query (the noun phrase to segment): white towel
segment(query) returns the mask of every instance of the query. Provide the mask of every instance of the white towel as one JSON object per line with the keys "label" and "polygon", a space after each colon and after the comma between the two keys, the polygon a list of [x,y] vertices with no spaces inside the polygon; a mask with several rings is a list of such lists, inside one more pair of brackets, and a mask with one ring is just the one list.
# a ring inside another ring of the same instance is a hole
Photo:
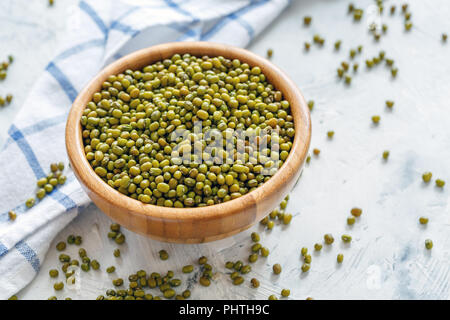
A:
{"label": "white towel", "polygon": [[[68,163],[64,142],[65,123],[71,104],[79,92],[91,78],[107,64],[130,52],[164,42],[201,40],[219,42],[244,47],[289,5],[290,0],[152,0],[82,0],[73,15],[68,18],[68,33],[59,53],[48,65],[45,71],[31,91],[15,121],[8,131],[9,136],[0,155],[0,299],[5,299],[16,293],[29,283],[38,272],[52,239],[66,226],[89,201],[70,169],[66,169],[67,181],[30,209],[25,208],[25,200],[36,193],[36,180],[49,174],[49,163],[62,161]],[[16,221],[9,221],[8,210],[14,210],[17,214]]]}

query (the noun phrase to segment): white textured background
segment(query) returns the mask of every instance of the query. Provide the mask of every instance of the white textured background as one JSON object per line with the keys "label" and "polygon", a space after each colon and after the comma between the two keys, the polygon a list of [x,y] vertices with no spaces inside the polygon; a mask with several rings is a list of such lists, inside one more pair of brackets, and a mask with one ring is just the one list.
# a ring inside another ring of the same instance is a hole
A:
{"label": "white textured background", "polygon": [[[381,20],[389,25],[388,33],[378,44],[369,36],[365,20],[356,25],[346,13],[348,1],[328,0],[293,0],[291,7],[249,47],[251,51],[264,55],[268,47],[274,48],[273,62],[287,72],[299,86],[307,99],[314,99],[312,148],[321,148],[319,158],[313,157],[293,193],[287,210],[295,215],[289,227],[277,227],[269,233],[257,226],[235,237],[209,244],[197,245],[172,245],[157,242],[126,232],[127,242],[121,247],[122,257],[118,260],[111,255],[115,246],[105,237],[111,221],[92,205],[88,208],[56,238],[51,247],[71,234],[82,234],[88,255],[99,260],[103,271],[81,273],[80,290],[67,290],[56,294],[59,298],[66,297],[92,299],[111,286],[110,278],[123,277],[140,269],[162,272],[170,269],[179,272],[183,265],[194,263],[201,254],[208,256],[217,273],[210,288],[197,287],[193,281],[185,282],[182,289],[189,283],[193,298],[241,299],[266,298],[271,294],[279,294],[282,288],[291,288],[291,298],[302,299],[311,296],[317,299],[450,299],[450,245],[449,184],[442,190],[422,182],[421,173],[428,171],[450,183],[450,41],[445,45],[439,40],[443,32],[450,33],[450,4],[447,0],[409,1],[414,26],[410,34],[403,31],[403,20],[398,11],[392,18],[386,11]],[[12,53],[16,59],[6,81],[0,82],[0,94],[13,93],[15,97],[12,105],[0,109],[0,146],[5,141],[7,129],[29,90],[54,54],[64,33],[66,19],[75,4],[76,0],[56,0],[54,8],[48,8],[46,0],[18,1],[0,0],[0,60]],[[226,274],[224,261],[240,259],[246,261],[250,248],[249,233],[254,230],[261,232],[262,242],[272,252],[267,259],[260,258],[242,286],[234,288]],[[44,299],[55,294],[47,271],[59,265],[56,251],[51,249],[36,279],[18,295],[22,299]],[[365,47],[359,58],[360,68],[349,88],[338,82],[335,71],[340,62],[348,59],[348,50],[361,44]],[[301,274],[300,248],[306,246],[311,250],[314,243],[321,241],[324,233],[332,233],[337,240],[331,248],[324,248],[320,254],[313,254],[312,268],[306,276]],[[399,71],[397,79],[391,80],[389,71],[382,65],[367,73],[363,60],[377,54],[381,50],[394,59]],[[303,41],[310,41],[316,32],[327,40],[323,48],[312,47],[309,53],[303,52]],[[346,218],[354,205],[364,208],[364,214],[352,228],[346,227]],[[339,239],[344,232],[353,235],[352,245],[343,245]],[[170,260],[163,262],[159,260],[157,252],[164,248],[170,253]],[[261,287],[257,290],[250,288],[248,280],[253,277],[261,279]],[[304,15],[313,15],[312,27],[304,28],[301,21]],[[273,276],[271,265],[280,262],[284,271],[278,276]],[[432,253],[423,249],[426,237],[434,240]],[[333,42],[339,38],[343,41],[340,53],[333,50]],[[361,0],[356,3],[367,11],[373,0]],[[371,124],[371,115],[381,115],[381,123],[376,127]],[[426,227],[419,225],[418,218],[423,215],[431,219]],[[345,256],[344,264],[337,266],[335,257],[341,251]],[[114,276],[107,275],[103,270],[114,264],[117,270]],[[381,152],[389,149],[391,153],[388,163],[381,160]],[[396,102],[391,112],[383,104],[388,98]],[[333,140],[326,139],[328,129],[336,132]],[[77,256],[74,245],[68,251],[73,257]],[[403,1],[386,1],[386,7]]]}

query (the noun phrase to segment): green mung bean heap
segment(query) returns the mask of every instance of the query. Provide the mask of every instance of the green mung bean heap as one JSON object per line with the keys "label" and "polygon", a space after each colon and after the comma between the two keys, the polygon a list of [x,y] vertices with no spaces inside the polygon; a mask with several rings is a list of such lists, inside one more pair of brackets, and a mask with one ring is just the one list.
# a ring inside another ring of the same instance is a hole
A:
{"label": "green mung bean heap", "polygon": [[[236,59],[232,60],[221,57],[196,57],[189,54],[175,54],[172,58],[159,61],[140,70],[127,70],[123,73],[109,77],[87,105],[81,118],[82,130],[86,157],[96,174],[112,187],[123,194],[146,203],[169,207],[197,207],[221,203],[240,197],[265,183],[287,158],[295,135],[294,125],[289,102],[283,99],[283,95],[270,84],[258,66],[251,66]],[[231,140],[235,144],[236,138],[229,139],[235,131],[256,133],[256,146],[246,142],[243,148],[233,148],[231,153],[227,147]],[[223,149],[208,148],[210,140],[206,137],[208,130],[218,132],[223,142]],[[184,136],[172,138],[177,130],[185,132]],[[189,154],[194,150],[200,150],[200,162],[196,154]],[[199,122],[201,126],[200,131],[196,129]]]}

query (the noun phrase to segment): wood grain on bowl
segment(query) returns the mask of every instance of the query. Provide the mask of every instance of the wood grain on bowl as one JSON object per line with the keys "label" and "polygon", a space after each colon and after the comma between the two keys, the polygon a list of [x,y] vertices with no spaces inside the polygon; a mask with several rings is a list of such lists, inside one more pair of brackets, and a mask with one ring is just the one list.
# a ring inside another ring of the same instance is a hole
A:
{"label": "wood grain on bowl", "polygon": [[[66,127],[66,147],[73,171],[84,189],[92,200],[101,210],[115,221],[131,231],[162,241],[184,243],[199,243],[221,239],[245,230],[260,220],[278,205],[289,192],[298,179],[309,148],[311,133],[311,123],[307,103],[294,83],[279,69],[267,60],[244,49],[208,42],[177,42],[158,45],[137,51],[118,60],[105,68],[85,87],[74,102],[69,114]],[[170,208],[142,203],[118,192],[96,175],[85,156],[80,120],[84,109],[94,93],[100,90],[102,84],[110,75],[120,73],[128,69],[140,69],[150,64],[170,57],[176,53],[181,54],[188,53],[198,56],[223,56],[231,59],[236,58],[253,66],[259,66],[271,84],[283,93],[285,99],[290,102],[295,129],[295,135],[293,145],[289,155],[283,165],[271,179],[256,189],[236,199],[227,202],[206,207],[186,208]]]}

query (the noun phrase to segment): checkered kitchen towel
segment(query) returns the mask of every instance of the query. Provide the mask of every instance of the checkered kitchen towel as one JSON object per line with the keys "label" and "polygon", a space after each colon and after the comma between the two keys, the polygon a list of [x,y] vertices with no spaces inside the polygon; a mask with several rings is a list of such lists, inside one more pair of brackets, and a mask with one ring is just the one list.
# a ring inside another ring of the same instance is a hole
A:
{"label": "checkered kitchen towel", "polygon": [[[9,130],[9,136],[0,156],[0,299],[5,299],[17,292],[29,283],[39,271],[50,242],[77,214],[80,209],[90,202],[71,172],[67,172],[68,178],[66,184],[58,188],[28,211],[23,202],[35,192],[35,181],[47,175],[50,162],[67,160],[64,142],[65,121],[71,104],[85,84],[105,65],[130,52],[162,42],[198,40],[220,42],[244,47],[276,17],[289,4],[288,0],[153,0],[82,0],[73,16],[68,17],[68,29],[66,39],[59,54],[48,64],[44,73],[31,91],[14,123]],[[9,221],[7,212],[12,209],[19,215],[15,221]]]}

